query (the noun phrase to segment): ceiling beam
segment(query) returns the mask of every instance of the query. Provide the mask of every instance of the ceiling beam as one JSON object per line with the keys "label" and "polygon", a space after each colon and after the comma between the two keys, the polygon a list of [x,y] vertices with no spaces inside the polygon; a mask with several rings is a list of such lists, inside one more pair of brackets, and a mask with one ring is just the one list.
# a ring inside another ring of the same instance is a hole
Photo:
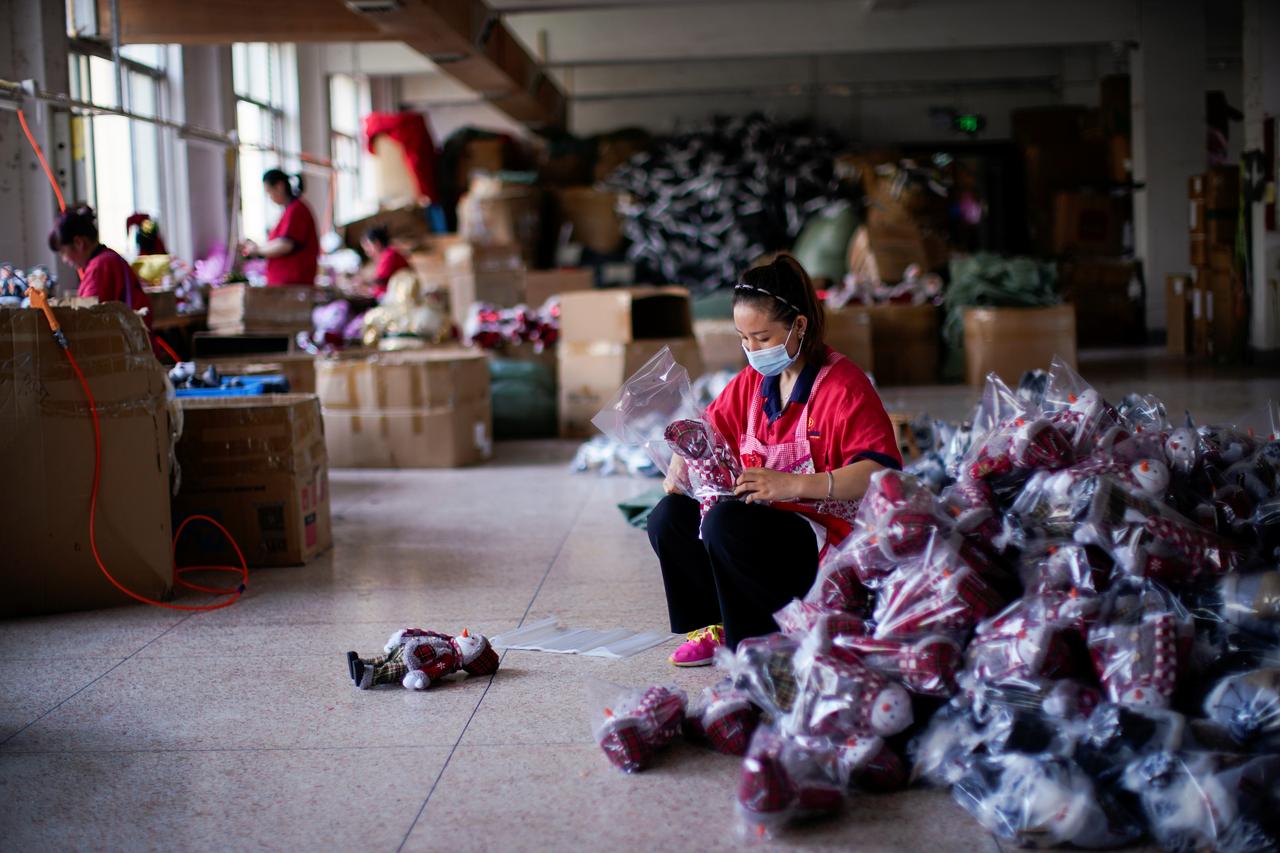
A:
{"label": "ceiling beam", "polygon": [[[353,13],[339,0],[192,0],[186,3],[167,0],[118,0],[122,44],[176,44],[195,45],[224,44],[240,41],[295,42],[327,42],[376,40],[386,38],[377,27]],[[111,0],[97,0],[99,35],[111,33]]]}

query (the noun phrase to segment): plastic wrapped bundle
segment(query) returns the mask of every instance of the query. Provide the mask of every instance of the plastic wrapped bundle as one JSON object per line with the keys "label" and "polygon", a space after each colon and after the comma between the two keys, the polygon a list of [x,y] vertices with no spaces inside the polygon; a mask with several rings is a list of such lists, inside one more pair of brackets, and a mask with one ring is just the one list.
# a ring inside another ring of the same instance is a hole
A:
{"label": "plastic wrapped bundle", "polygon": [[1078,649],[1082,648],[1086,625],[1097,613],[1099,602],[1095,597],[1079,597],[1061,593],[1049,593],[1045,595],[1019,599],[995,617],[979,625],[966,654],[967,669],[974,681],[996,685],[1033,685],[1043,679],[1088,675],[1088,663],[1079,661]]}
{"label": "plastic wrapped bundle", "polygon": [[904,688],[855,659],[805,649],[797,658],[798,694],[791,712],[782,722],[782,729],[789,733],[828,737],[839,742],[854,734],[869,734],[886,737],[898,734],[912,724],[913,713],[909,695]]}
{"label": "plastic wrapped bundle", "polygon": [[827,739],[785,736],[772,726],[762,726],[756,730],[742,764],[737,793],[737,810],[743,835],[748,839],[764,839],[774,836],[793,819],[837,813],[843,806],[849,782],[845,764],[840,761],[837,747]]}
{"label": "plastic wrapped bundle", "polygon": [[907,639],[936,633],[956,637],[965,637],[978,622],[994,614],[1004,606],[1005,600],[985,578],[980,558],[954,539],[935,537],[920,560],[904,565],[890,575],[878,592],[873,616],[875,637],[879,639]]}
{"label": "plastic wrapped bundle", "polygon": [[1231,675],[1218,682],[1205,700],[1204,709],[1207,718],[1225,727],[1236,744],[1255,750],[1260,749],[1274,750],[1280,744],[1280,668],[1272,667]]}
{"label": "plastic wrapped bundle", "polygon": [[705,742],[714,750],[726,754],[742,756],[746,753],[752,735],[760,720],[760,710],[754,706],[745,692],[734,688],[731,682],[723,682],[707,688],[690,704],[684,726],[686,735],[695,740]]}
{"label": "plastic wrapped bundle", "polygon": [[612,764],[628,773],[642,770],[649,766],[656,750],[665,746],[681,732],[688,700],[684,691],[674,687],[653,686],[643,690],[621,688],[614,685],[599,684],[592,687],[593,715],[592,729],[596,740]]}
{"label": "plastic wrapped bundle", "polygon": [[1180,603],[1167,591],[1150,581],[1129,582],[1117,586],[1108,594],[1102,615],[1088,630],[1088,644],[1097,674],[1109,700],[1127,706],[1142,708],[1167,708],[1170,704],[1180,675],[1190,651],[1193,626],[1190,618]]}
{"label": "plastic wrapped bundle", "polygon": [[781,634],[772,634],[742,640],[734,653],[723,647],[716,651],[716,665],[728,672],[734,687],[746,693],[754,704],[774,719],[779,719],[794,707],[799,690],[795,659],[799,646],[799,641]]}
{"label": "plastic wrapped bundle", "polygon": [[675,455],[685,460],[690,495],[699,501],[703,519],[718,502],[736,499],[734,488],[742,469],[739,459],[711,424],[703,419],[680,419],[669,424],[664,433],[667,444]]}

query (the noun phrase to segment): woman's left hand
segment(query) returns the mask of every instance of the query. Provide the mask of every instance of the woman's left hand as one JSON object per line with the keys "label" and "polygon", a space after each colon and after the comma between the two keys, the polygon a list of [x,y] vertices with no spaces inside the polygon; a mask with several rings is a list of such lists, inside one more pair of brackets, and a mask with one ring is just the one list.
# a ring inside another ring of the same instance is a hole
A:
{"label": "woman's left hand", "polygon": [[801,493],[801,485],[798,475],[762,468],[750,468],[743,471],[742,475],[738,478],[734,492],[738,496],[744,496],[747,503],[797,500]]}

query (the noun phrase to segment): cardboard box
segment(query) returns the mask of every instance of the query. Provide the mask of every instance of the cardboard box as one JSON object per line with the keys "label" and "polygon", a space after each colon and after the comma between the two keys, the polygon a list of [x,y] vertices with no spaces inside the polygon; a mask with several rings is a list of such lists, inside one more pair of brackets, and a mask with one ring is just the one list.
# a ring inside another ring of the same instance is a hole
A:
{"label": "cardboard box", "polygon": [[1116,255],[1123,250],[1123,210],[1114,198],[1098,193],[1068,191],[1056,193],[1054,201],[1054,232],[1052,250],[1054,254]]}
{"label": "cardboard box", "polygon": [[1243,282],[1234,270],[1223,271],[1214,269],[1210,271],[1208,278],[1208,291],[1211,309],[1208,318],[1210,345],[1210,354],[1218,361],[1234,362],[1243,358],[1248,338],[1247,311]]}
{"label": "cardboard box", "polygon": [[593,269],[560,269],[541,271],[528,270],[525,275],[525,302],[532,307],[540,307],[551,297],[565,293],[593,289],[595,277]]}
{"label": "cardboard box", "polygon": [[461,328],[471,307],[476,302],[483,302],[503,307],[513,307],[525,301],[525,267],[520,247],[513,244],[482,244],[459,242],[447,247],[445,254],[449,278],[450,303],[454,320]]}
{"label": "cardboard box", "polygon": [[1209,264],[1207,236],[1204,234],[1191,234],[1189,238],[1189,244],[1190,248],[1189,255],[1190,264],[1194,267],[1205,267]]}
{"label": "cardboard box", "polygon": [[557,190],[557,198],[561,222],[572,224],[571,241],[581,244],[595,253],[609,255],[616,253],[623,247],[624,237],[621,220],[616,209],[623,199],[621,193],[593,189],[589,187],[571,187]]}
{"label": "cardboard box", "polygon": [[881,218],[877,211],[873,211],[867,226],[858,230],[850,244],[849,271],[865,275],[879,281],[896,284],[904,279],[907,267],[915,265],[926,271],[944,266],[947,259],[946,242],[939,233],[926,230],[916,223],[888,221]]}
{"label": "cardboard box", "polygon": [[623,343],[647,339],[689,338],[693,335],[689,295],[686,289],[673,286],[636,286],[638,287],[598,289],[564,294],[561,301],[561,342],[584,343],[605,341]]}
{"label": "cardboard box", "polygon": [[1189,200],[1189,230],[1191,234],[1201,235],[1205,234],[1206,229],[1205,210],[1205,202],[1202,196],[1201,198],[1193,198]]}
{"label": "cardboard box", "polygon": [[1192,318],[1191,307],[1191,277],[1187,275],[1168,275],[1166,279],[1166,347],[1171,354],[1182,355],[1190,355]]}
{"label": "cardboard box", "polygon": [[1140,264],[1133,261],[1100,258],[1084,259],[1065,260],[1060,266],[1059,280],[1063,297],[1075,306],[1078,323],[1078,346],[1127,346],[1144,339],[1146,334],[1144,289]]}
{"label": "cardboard box", "polygon": [[559,370],[560,374],[559,405],[560,431],[562,437],[588,437],[596,432],[591,420],[617,391],[625,381],[666,345],[670,348],[675,359],[694,378],[704,373],[698,342],[692,336],[674,339],[652,339],[626,343],[613,341],[561,343],[559,347]]}
{"label": "cardboard box", "polygon": [[1192,354],[1200,359],[1210,355],[1210,324],[1212,313],[1212,294],[1208,289],[1209,270],[1203,268],[1194,268],[1191,275]]}
{"label": "cardboard box", "polygon": [[1057,356],[1074,368],[1076,364],[1076,319],[1074,306],[1070,304],[1039,308],[966,308],[964,312],[964,327],[966,378],[969,385],[982,385],[989,373],[996,372],[1009,386],[1016,386],[1024,372],[1034,369],[1047,370],[1053,357]]}
{"label": "cardboard box", "polygon": [[850,306],[840,309],[827,309],[825,315],[825,341],[828,346],[850,359],[867,373],[874,373],[875,366],[872,319],[870,312],[860,306]]}
{"label": "cardboard box", "polygon": [[737,372],[747,366],[748,362],[742,346],[742,338],[735,326],[734,321],[722,319],[699,319],[694,321],[694,331],[699,347],[704,367],[708,372],[725,370]]}
{"label": "cardboard box", "polygon": [[210,330],[221,333],[281,332],[293,333],[312,329],[312,310],[314,306],[315,288],[310,286],[257,287],[244,284],[235,284],[211,289],[209,296],[207,323]]}
{"label": "cardboard box", "polygon": [[308,353],[297,352],[272,355],[261,355],[238,357],[197,359],[197,372],[201,372],[211,364],[224,376],[252,376],[268,374],[283,374],[288,381],[291,393],[312,394],[316,393],[316,357]]}
{"label": "cardboard box", "polygon": [[[251,566],[299,565],[332,547],[327,455],[319,402],[312,393],[229,398],[182,398],[184,430],[176,449],[182,472],[179,491],[173,502],[175,526],[193,514],[207,515],[221,522],[236,540]],[[193,527],[180,544],[180,552],[194,548],[199,553],[220,553],[226,546],[217,531]]]}
{"label": "cardboard box", "polygon": [[152,323],[169,320],[177,317],[177,294],[175,289],[166,287],[147,287],[143,289],[151,303],[150,308]]}
{"label": "cardboard box", "polygon": [[387,228],[392,241],[412,250],[432,238],[427,208],[415,204],[396,209],[384,210],[367,217],[341,225],[344,243],[349,248],[359,251],[362,238],[368,230],[378,224]]}
{"label": "cardboard box", "polygon": [[488,355],[479,351],[448,348],[385,353],[359,358],[325,360],[317,363],[317,391],[322,405],[331,467],[340,467],[455,467],[483,461],[492,455],[492,440]]}
{"label": "cardboard box", "polygon": [[408,254],[409,263],[424,289],[429,289],[447,287],[449,282],[449,267],[447,261],[447,253],[450,247],[463,241],[457,234],[439,234],[428,237]]}
{"label": "cardboard box", "polygon": [[[95,459],[89,408],[82,389],[39,309],[0,308],[0,427],[0,465],[6,486],[0,493],[3,551],[0,567],[5,592],[0,597],[0,616],[6,617],[107,607],[133,603],[107,581],[91,554],[89,531],[89,507]],[[97,546],[109,571],[124,586],[150,599],[167,599],[172,591],[171,529],[169,508],[170,424],[164,369],[154,356],[143,322],[122,303],[112,302],[85,309],[53,309],[96,400],[101,430],[101,478],[95,526]]]}
{"label": "cardboard box", "polygon": [[1233,272],[1236,267],[1235,259],[1236,255],[1234,246],[1210,245],[1208,252],[1208,267],[1215,272]]}
{"label": "cardboard box", "polygon": [[930,384],[937,382],[941,349],[937,307],[930,305],[907,305],[888,304],[857,308],[867,313],[870,320],[873,374],[878,384],[884,386]]}
{"label": "cardboard box", "polygon": [[494,182],[493,187],[497,194],[472,199],[465,195],[458,202],[458,231],[462,234],[482,239],[485,243],[519,246],[525,266],[534,266],[541,233],[542,189],[525,184],[511,184]]}

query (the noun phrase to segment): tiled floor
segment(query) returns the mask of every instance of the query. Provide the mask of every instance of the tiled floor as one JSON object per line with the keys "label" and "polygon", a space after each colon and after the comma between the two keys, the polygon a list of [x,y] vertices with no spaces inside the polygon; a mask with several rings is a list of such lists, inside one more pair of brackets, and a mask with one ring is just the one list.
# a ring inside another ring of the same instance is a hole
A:
{"label": "tiled floor", "polygon": [[[419,694],[396,689],[357,692],[346,677],[345,650],[375,651],[393,629],[406,625],[495,633],[552,613],[571,625],[665,630],[665,612],[657,567],[642,533],[625,526],[613,504],[651,484],[569,473],[572,444],[550,442],[500,445],[498,460],[477,470],[429,472],[334,472],[332,479],[336,548],[307,567],[256,571],[244,599],[228,609],[190,616],[136,607],[0,623],[0,844],[11,850],[122,849],[435,850],[717,850],[740,846],[732,832],[736,760],[677,744],[652,771],[628,778],[610,767],[589,738],[585,685],[594,677],[630,685],[669,680],[694,692],[715,677],[709,670],[675,670],[664,663],[669,646],[620,662],[522,652],[507,653],[495,678],[455,680]],[[788,834],[778,846],[814,849],[998,851],[999,845],[941,792],[915,791],[899,796],[857,798],[843,817]],[[1193,386],[1151,375],[1146,383],[1167,382],[1172,405],[1204,405],[1206,419],[1229,417],[1280,392],[1274,379],[1198,379]],[[885,391],[889,402],[952,416],[969,410],[973,391],[948,388]]]}

